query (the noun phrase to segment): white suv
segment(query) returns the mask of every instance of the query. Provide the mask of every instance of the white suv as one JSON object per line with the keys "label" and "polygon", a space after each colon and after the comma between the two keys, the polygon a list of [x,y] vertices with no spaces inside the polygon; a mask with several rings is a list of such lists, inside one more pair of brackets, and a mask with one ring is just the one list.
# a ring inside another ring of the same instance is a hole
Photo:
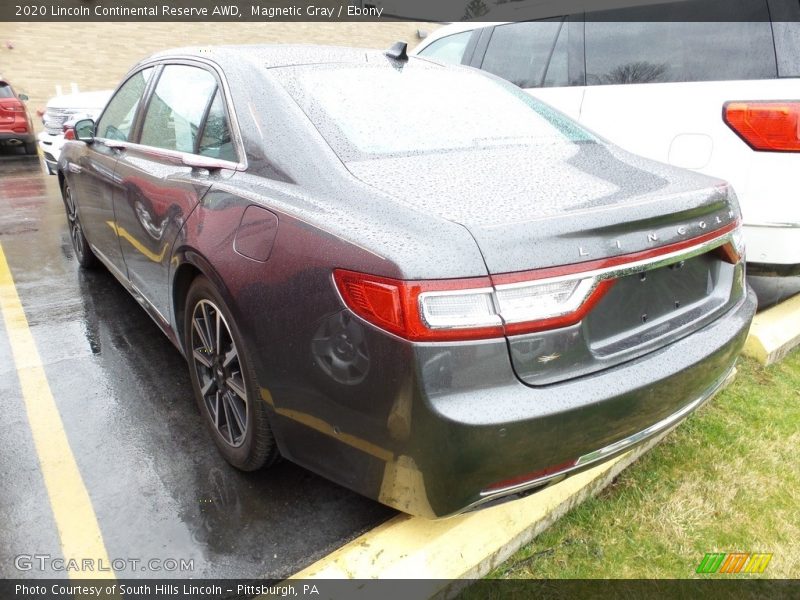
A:
{"label": "white suv", "polygon": [[[620,146],[643,156],[724,178],[733,184],[742,207],[750,273],[766,275],[800,275],[800,48],[800,2],[796,0],[695,0],[681,3],[566,16],[528,22],[453,24],[436,31],[411,52],[420,56],[477,67],[509,80]],[[690,11],[700,6],[706,10],[724,9],[724,22],[697,22]]]}
{"label": "white suv", "polygon": [[112,94],[112,90],[90,92],[80,92],[53,97],[47,103],[43,118],[44,131],[37,136],[38,145],[40,149],[46,171],[50,174],[55,174],[58,160],[63,146],[66,142],[64,135],[64,124],[77,118],[89,118],[96,119],[102,111]]}

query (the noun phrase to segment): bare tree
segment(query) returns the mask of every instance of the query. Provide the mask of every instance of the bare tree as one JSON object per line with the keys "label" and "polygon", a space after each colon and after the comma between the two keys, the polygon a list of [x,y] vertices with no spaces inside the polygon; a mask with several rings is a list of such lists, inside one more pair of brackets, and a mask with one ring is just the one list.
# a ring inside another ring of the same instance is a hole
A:
{"label": "bare tree", "polygon": [[488,13],[489,9],[483,0],[471,0],[466,6],[465,12],[462,18],[464,20],[476,19]]}
{"label": "bare tree", "polygon": [[637,61],[618,66],[611,71],[600,78],[603,84],[619,84],[644,83],[660,81],[664,80],[664,75],[668,69],[668,64],[656,64],[645,61]]}

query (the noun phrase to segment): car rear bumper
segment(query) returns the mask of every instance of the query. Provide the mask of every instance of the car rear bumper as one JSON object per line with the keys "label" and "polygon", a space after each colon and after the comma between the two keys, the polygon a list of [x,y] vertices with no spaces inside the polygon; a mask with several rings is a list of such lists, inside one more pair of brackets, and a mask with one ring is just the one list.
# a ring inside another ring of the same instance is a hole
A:
{"label": "car rear bumper", "polygon": [[65,141],[62,135],[56,135],[46,132],[42,132],[37,137],[37,142],[47,168],[49,173],[56,174],[58,160]]}
{"label": "car rear bumper", "polygon": [[28,144],[34,142],[35,138],[34,134],[29,132],[23,133],[18,133],[11,131],[4,131],[0,130],[0,145],[15,145]]}
{"label": "car rear bumper", "polygon": [[[394,339],[395,350],[381,348],[380,353],[396,354],[396,366],[409,359],[414,365],[412,373],[387,366],[371,385],[370,397],[358,399],[358,407],[346,395],[332,402],[315,394],[291,406],[274,404],[276,432],[282,452],[291,459],[331,479],[404,512],[433,518],[456,514],[509,495],[534,488],[617,455],[675,425],[710,397],[730,373],[747,335],[756,305],[755,294],[750,290],[739,302],[716,320],[688,336],[642,357],[603,371],[546,386],[530,387],[521,382],[512,369],[506,341],[450,344],[412,344]],[[386,335],[366,330],[367,338]]]}
{"label": "car rear bumper", "polygon": [[748,265],[751,273],[756,274],[762,274],[789,275],[800,274],[800,222],[771,222],[769,223],[744,223],[743,230],[745,238]]}

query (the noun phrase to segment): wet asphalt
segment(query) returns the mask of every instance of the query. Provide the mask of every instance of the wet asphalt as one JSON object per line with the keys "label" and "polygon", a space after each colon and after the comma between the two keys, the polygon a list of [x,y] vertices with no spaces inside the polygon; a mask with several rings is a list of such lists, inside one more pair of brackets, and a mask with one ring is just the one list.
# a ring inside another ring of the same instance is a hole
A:
{"label": "wet asphalt", "polygon": [[[121,577],[269,578],[286,577],[396,514],[390,510],[285,461],[266,471],[244,474],[228,466],[216,451],[194,403],[185,361],[124,288],[106,271],[80,272],[74,259],[56,177],[43,174],[37,158],[0,156],[0,239],[70,445],[94,508],[109,558],[192,560],[194,568],[186,572],[117,573]],[[44,554],[61,558],[59,537],[34,445],[8,336],[0,318],[0,538],[0,578],[64,576],[50,571],[18,571],[14,558],[21,554]]]}
{"label": "wet asphalt", "polygon": [[[268,470],[247,475],[230,468],[216,452],[195,406],[184,360],[122,286],[106,271],[80,272],[74,260],[56,178],[44,174],[36,158],[0,155],[0,243],[7,259],[73,453],[92,502],[109,558],[192,560],[193,568],[187,572],[119,572],[119,577],[276,578],[288,576],[394,515],[392,511],[285,461]],[[50,571],[18,571],[14,558],[21,554],[43,554],[61,558],[60,541],[31,434],[8,335],[0,320],[0,551],[0,578],[64,576]],[[750,278],[765,307],[800,291],[800,279]]]}

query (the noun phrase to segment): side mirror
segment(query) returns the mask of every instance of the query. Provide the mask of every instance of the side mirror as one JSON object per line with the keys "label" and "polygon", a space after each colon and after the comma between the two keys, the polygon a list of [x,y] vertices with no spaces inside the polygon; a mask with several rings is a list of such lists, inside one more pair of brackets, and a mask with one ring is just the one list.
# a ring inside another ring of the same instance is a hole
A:
{"label": "side mirror", "polygon": [[20,100],[24,102],[27,102],[29,99],[28,95],[24,94],[18,94],[19,101]]}
{"label": "side mirror", "polygon": [[75,136],[75,140],[91,143],[94,141],[95,127],[95,122],[91,119],[81,119],[76,122],[74,126]]}

